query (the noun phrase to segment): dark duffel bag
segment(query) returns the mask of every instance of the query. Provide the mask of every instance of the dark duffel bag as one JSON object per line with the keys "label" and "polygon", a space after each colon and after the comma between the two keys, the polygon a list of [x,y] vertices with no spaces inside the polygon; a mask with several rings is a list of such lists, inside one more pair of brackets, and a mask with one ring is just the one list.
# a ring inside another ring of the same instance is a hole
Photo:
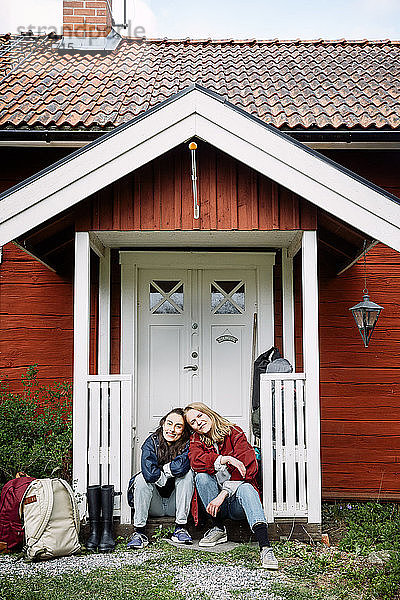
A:
{"label": "dark duffel bag", "polygon": [[24,476],[11,480],[5,484],[2,490],[0,498],[0,542],[7,544],[7,550],[17,550],[23,547],[24,532],[19,514],[19,509],[21,501],[28,486],[35,478]]}

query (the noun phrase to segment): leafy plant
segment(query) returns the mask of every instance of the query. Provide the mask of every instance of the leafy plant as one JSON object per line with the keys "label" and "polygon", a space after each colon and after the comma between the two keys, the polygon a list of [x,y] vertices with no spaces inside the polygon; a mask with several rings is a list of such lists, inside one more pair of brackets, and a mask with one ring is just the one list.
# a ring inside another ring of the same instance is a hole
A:
{"label": "leafy plant", "polygon": [[156,543],[162,540],[162,539],[170,537],[174,530],[174,526],[164,527],[160,524],[157,529],[156,529],[152,535],[152,538],[154,541]]}
{"label": "leafy plant", "polygon": [[0,485],[14,476],[19,470],[35,477],[49,477],[56,472],[70,480],[70,459],[72,443],[72,429],[71,406],[72,387],[69,383],[55,384],[51,386],[39,385],[37,364],[28,368],[26,374],[22,376],[22,393],[11,392],[7,380],[0,381]]}
{"label": "leafy plant", "polygon": [[[342,529],[342,536],[338,546],[343,550],[353,553],[365,562],[353,561],[341,572],[340,578],[347,590],[362,589],[365,600],[395,600],[400,599],[400,505],[392,503],[365,502],[363,503],[349,503],[327,504],[323,507],[324,521],[328,524],[335,523],[340,525]],[[372,552],[378,553],[383,551],[390,556],[379,566],[372,565],[363,556],[370,557]]]}
{"label": "leafy plant", "polygon": [[353,503],[325,504],[324,509],[324,519],[327,523],[334,521],[341,523],[343,527],[343,535],[339,545],[341,549],[367,555],[372,549],[383,550],[400,550],[400,505],[391,503],[365,502],[363,503]]}

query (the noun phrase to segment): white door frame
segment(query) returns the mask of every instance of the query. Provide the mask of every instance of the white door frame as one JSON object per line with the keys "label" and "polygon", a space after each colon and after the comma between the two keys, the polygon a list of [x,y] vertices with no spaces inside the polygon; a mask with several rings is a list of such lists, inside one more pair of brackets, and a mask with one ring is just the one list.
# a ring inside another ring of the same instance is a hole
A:
{"label": "white door frame", "polygon": [[[271,347],[274,342],[274,310],[273,287],[273,267],[275,263],[275,252],[189,251],[124,251],[120,251],[121,277],[121,371],[125,373],[133,373],[133,405],[138,411],[138,383],[136,375],[138,362],[137,333],[138,278],[137,273],[139,268],[182,267],[196,269],[230,269],[234,267],[256,269],[256,296],[258,319],[257,353],[264,351]],[[268,290],[266,294],[261,294],[261,289]],[[134,421],[137,422],[137,414],[134,413]]]}

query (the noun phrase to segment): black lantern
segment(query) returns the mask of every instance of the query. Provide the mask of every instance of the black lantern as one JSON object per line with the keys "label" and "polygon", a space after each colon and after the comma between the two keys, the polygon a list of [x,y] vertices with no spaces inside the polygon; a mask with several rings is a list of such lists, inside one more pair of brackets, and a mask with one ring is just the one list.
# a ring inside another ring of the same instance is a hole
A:
{"label": "black lantern", "polygon": [[364,289],[363,301],[350,308],[352,312],[359,331],[364,342],[364,346],[368,348],[369,341],[371,337],[378,319],[379,315],[384,308],[369,300],[368,290]]}
{"label": "black lantern", "polygon": [[363,291],[363,300],[351,308],[349,309],[353,314],[356,323],[364,343],[364,347],[368,347],[369,342],[380,314],[383,309],[383,307],[371,301],[368,294],[368,290],[366,284],[366,241],[364,241],[364,269],[365,287]]}

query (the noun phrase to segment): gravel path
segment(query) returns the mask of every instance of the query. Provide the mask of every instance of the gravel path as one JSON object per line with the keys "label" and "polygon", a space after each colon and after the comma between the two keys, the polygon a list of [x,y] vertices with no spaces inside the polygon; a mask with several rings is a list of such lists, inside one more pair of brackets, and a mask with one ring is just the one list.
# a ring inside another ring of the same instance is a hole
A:
{"label": "gravel path", "polygon": [[82,573],[86,573],[99,568],[119,568],[131,565],[140,565],[150,558],[154,559],[162,556],[162,553],[148,552],[145,551],[141,552],[123,551],[110,554],[93,554],[81,556],[73,556],[63,557],[38,563],[28,563],[8,555],[0,556],[0,577],[30,577],[40,575],[52,576],[78,572]]}
{"label": "gravel path", "polygon": [[[285,582],[284,578],[278,575],[272,575],[268,572],[261,569],[257,570],[251,570],[244,567],[196,564],[177,568],[176,578],[179,583],[179,588],[186,596],[187,600],[194,600],[201,591],[214,600],[232,600],[238,598],[237,593],[240,589],[243,594],[242,598],[248,598],[254,600],[279,600],[278,596],[269,591],[271,583],[278,581]],[[231,590],[235,594],[229,594]]]}
{"label": "gravel path", "polygon": [[[252,570],[242,566],[231,566],[207,564],[200,561],[194,552],[193,561],[190,565],[174,566],[173,573],[179,588],[188,600],[195,600],[205,594],[214,600],[232,600],[237,599],[237,591],[242,591],[242,598],[248,598],[252,600],[280,600],[269,589],[272,582],[285,582],[284,576],[277,573],[272,574],[266,570],[258,569]],[[81,556],[64,557],[39,563],[27,563],[14,557],[6,555],[0,556],[0,581],[2,577],[13,578],[43,576],[57,576],[70,573],[87,573],[98,568],[109,569],[116,569],[132,565],[139,566],[148,560],[159,560],[159,571],[169,572],[172,566],[165,561],[165,554],[161,551],[145,551],[140,552],[126,551],[120,551],[109,554],[93,554]],[[236,595],[228,593],[236,590]]]}

